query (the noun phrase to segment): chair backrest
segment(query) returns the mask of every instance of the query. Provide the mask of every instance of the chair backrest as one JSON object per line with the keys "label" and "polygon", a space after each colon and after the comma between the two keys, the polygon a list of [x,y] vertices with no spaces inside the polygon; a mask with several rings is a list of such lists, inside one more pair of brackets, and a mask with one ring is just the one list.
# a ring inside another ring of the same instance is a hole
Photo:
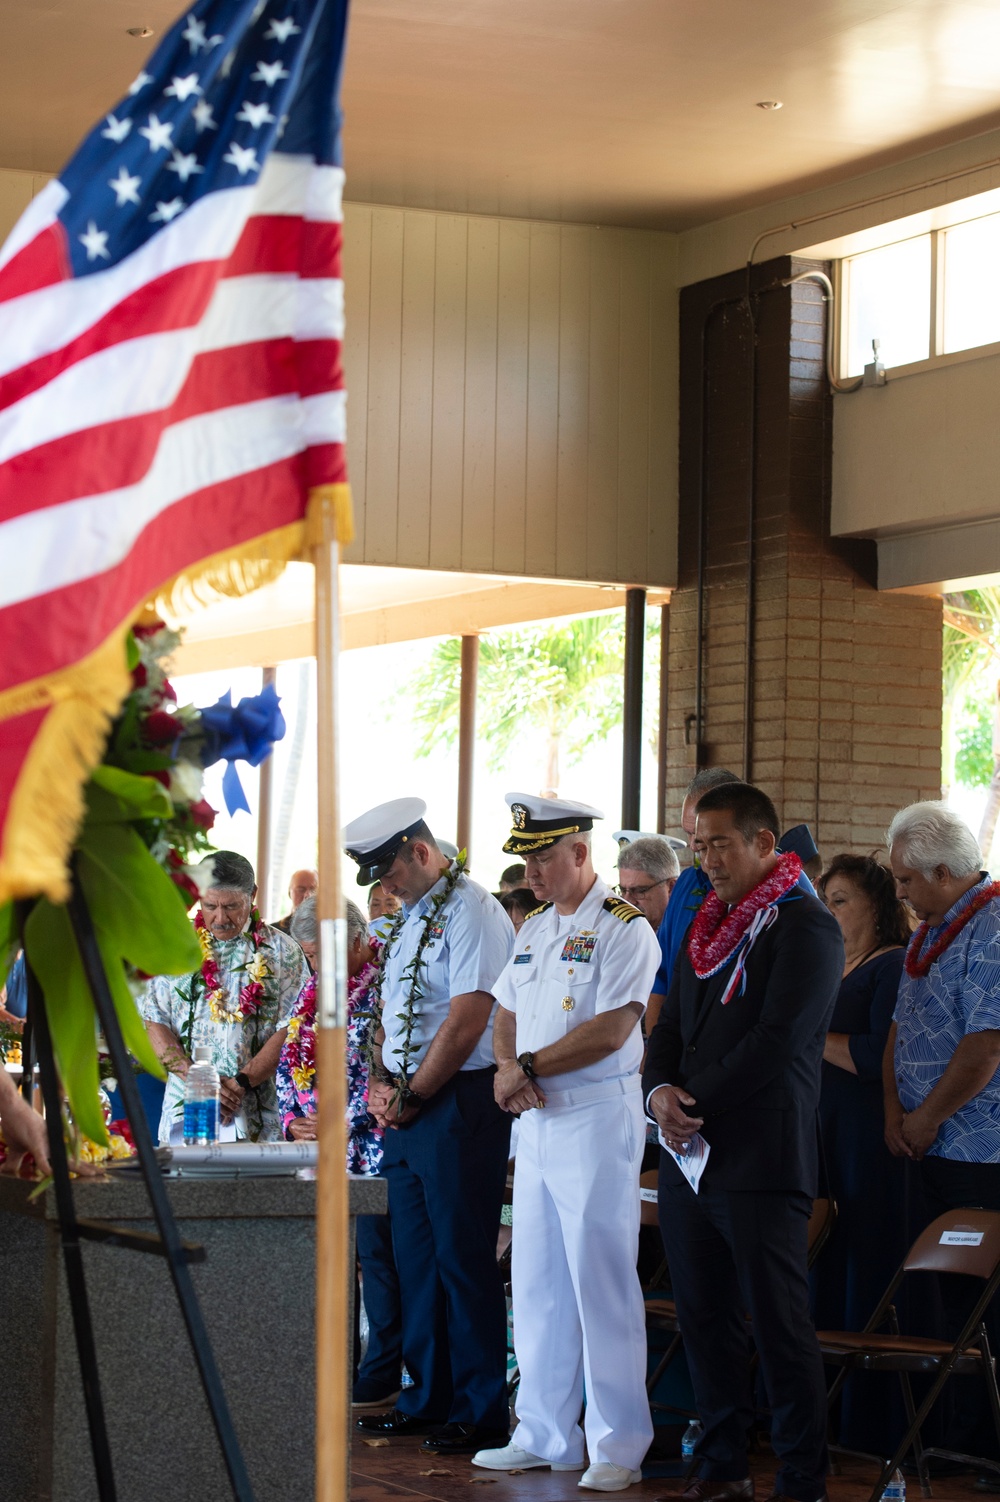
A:
{"label": "chair backrest", "polygon": [[905,1271],[929,1271],[965,1274],[986,1280],[992,1276],[1000,1263],[1000,1212],[973,1208],[965,1208],[951,1211],[935,1219],[915,1241],[904,1261]]}
{"label": "chair backrest", "polygon": [[640,1175],[640,1225],[658,1225],[658,1171],[654,1169]]}
{"label": "chair backrest", "polygon": [[811,1268],[828,1240],[837,1218],[837,1205],[833,1198],[819,1197],[814,1200],[808,1227],[808,1241],[807,1258],[809,1267]]}

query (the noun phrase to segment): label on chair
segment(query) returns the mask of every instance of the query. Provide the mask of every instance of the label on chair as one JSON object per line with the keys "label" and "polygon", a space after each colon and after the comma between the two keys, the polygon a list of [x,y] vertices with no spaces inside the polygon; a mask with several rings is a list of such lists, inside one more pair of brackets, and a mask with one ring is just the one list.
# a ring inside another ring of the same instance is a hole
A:
{"label": "label on chair", "polygon": [[956,1246],[980,1246],[984,1239],[985,1231],[976,1231],[971,1230],[947,1230],[941,1233],[938,1244]]}
{"label": "label on chair", "polygon": [[654,1203],[658,1203],[658,1191],[655,1189],[642,1187],[640,1190],[640,1199],[645,1202]]}

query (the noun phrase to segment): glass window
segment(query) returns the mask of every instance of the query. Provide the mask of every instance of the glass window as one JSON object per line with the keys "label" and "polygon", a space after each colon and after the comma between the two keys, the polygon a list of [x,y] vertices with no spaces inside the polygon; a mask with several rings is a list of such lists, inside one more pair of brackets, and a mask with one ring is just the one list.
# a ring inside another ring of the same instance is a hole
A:
{"label": "glass window", "polygon": [[872,338],[880,340],[879,357],[886,366],[900,366],[929,357],[931,278],[931,246],[928,234],[851,257],[845,264],[847,279],[846,375],[859,375],[872,359]]}
{"label": "glass window", "polygon": [[944,353],[1000,341],[1000,280],[997,275],[1000,258],[1000,215],[992,215],[959,225],[947,231],[944,237]]}

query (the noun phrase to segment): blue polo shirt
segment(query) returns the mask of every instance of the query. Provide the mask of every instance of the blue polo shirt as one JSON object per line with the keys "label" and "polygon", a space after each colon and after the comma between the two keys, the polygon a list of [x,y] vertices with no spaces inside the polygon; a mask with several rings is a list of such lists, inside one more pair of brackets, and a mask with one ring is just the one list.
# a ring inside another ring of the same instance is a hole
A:
{"label": "blue polo shirt", "polygon": [[[1000,1030],[1000,898],[988,903],[974,916],[922,978],[902,974],[895,1013],[896,1032],[894,1062],[898,1094],[905,1112],[915,1111],[939,1081],[961,1040],[973,1031]],[[1000,1164],[1000,1068],[980,1091],[943,1123],[927,1155],[967,1162]],[[991,879],[984,873],[981,881],[962,896],[945,915],[941,924],[927,930],[922,953],[937,940],[947,925],[964,910]]]}

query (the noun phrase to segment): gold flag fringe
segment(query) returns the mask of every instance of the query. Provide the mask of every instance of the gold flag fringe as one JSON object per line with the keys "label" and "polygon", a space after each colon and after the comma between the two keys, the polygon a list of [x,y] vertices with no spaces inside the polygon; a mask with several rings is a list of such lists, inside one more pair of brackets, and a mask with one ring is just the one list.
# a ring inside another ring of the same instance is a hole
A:
{"label": "gold flag fringe", "polygon": [[[109,728],[132,684],[125,658],[125,636],[134,621],[148,615],[149,605],[138,607],[90,656],[60,671],[0,693],[0,721],[49,707],[23,764],[10,800],[0,846],[0,906],[12,898],[45,895],[55,902],[65,902],[69,894],[68,860],[84,813],[83,785],[102,756]],[[339,484],[311,489],[306,518],[195,563],[159,587],[154,594],[155,609],[178,613],[216,597],[245,595],[278,577],[289,561],[306,557],[316,537],[321,513],[332,506],[336,537],[343,546],[354,537],[349,485]]]}

